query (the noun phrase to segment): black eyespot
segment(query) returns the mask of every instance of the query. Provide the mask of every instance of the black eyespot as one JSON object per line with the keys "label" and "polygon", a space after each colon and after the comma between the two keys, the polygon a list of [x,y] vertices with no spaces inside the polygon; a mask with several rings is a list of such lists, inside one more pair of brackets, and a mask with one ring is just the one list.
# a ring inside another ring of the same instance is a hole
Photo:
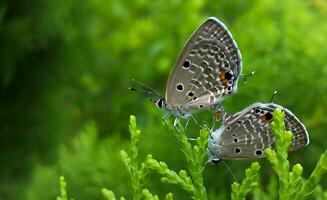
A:
{"label": "black eyespot", "polygon": [[236,137],[233,141],[235,142],[233,143],[237,143],[238,141],[238,139]]}
{"label": "black eyespot", "polygon": [[181,84],[177,84],[177,87],[176,87],[178,91],[183,91],[183,85]]}
{"label": "black eyespot", "polygon": [[232,87],[230,86],[226,89],[229,91],[233,90],[232,89]]}
{"label": "black eyespot", "polygon": [[194,102],[197,98],[195,95],[193,98]]}
{"label": "black eyespot", "polygon": [[[231,130],[231,127],[229,126],[225,128],[229,131]],[[233,136],[235,136],[234,134]]]}
{"label": "black eyespot", "polygon": [[259,111],[261,110],[256,108],[255,111],[257,113],[261,112]]}
{"label": "black eyespot", "polygon": [[239,153],[241,152],[241,149],[237,147],[238,148],[235,148],[234,152],[238,154]]}
{"label": "black eyespot", "polygon": [[256,150],[255,154],[256,152],[256,156],[257,154],[258,156],[263,154],[263,151],[261,149],[257,149],[259,150]]}
{"label": "black eyespot", "polygon": [[191,90],[188,94],[189,97],[192,97],[194,94]]}
{"label": "black eyespot", "polygon": [[269,112],[268,111],[265,115],[266,120],[271,120],[273,117],[273,115]]}
{"label": "black eyespot", "polygon": [[184,69],[185,68],[189,68],[190,66],[190,62],[187,60],[185,60],[183,64]]}
{"label": "black eyespot", "polygon": [[230,72],[226,72],[225,75],[225,79],[230,80],[231,80],[233,76]]}
{"label": "black eyespot", "polygon": [[201,108],[203,108],[203,105],[198,106]]}

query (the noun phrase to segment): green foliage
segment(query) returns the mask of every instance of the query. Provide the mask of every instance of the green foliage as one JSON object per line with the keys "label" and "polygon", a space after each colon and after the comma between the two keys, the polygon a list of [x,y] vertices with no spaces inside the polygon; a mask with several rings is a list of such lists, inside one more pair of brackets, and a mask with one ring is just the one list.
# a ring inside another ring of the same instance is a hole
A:
{"label": "green foliage", "polygon": [[138,160],[138,150],[137,146],[140,137],[141,131],[137,129],[135,116],[130,116],[130,123],[129,128],[131,135],[131,143],[129,151],[129,154],[124,151],[121,151],[121,156],[129,173],[131,177],[132,186],[134,193],[133,195],[135,200],[141,199],[144,193],[143,191],[144,189],[144,184],[146,176],[148,172],[145,163],[141,163],[139,167]]}
{"label": "green foliage", "polygon": [[181,151],[183,152],[187,162],[188,170],[190,175],[189,176],[185,170],[181,170],[177,173],[174,171],[169,169],[165,162],[159,162],[152,158],[152,156],[148,156],[146,163],[148,167],[155,170],[163,176],[161,179],[164,182],[180,185],[182,188],[191,194],[192,199],[207,199],[207,193],[205,188],[203,182],[202,174],[204,167],[203,165],[206,157],[206,150],[208,139],[208,131],[204,130],[205,129],[200,130],[200,136],[196,140],[197,145],[192,146],[189,139],[186,134],[183,130],[183,128],[179,123],[179,129],[172,128],[171,124],[167,124],[170,131],[179,142]]}
{"label": "green foliage", "polygon": [[232,190],[231,199],[234,200],[240,200],[245,199],[245,198],[249,192],[251,192],[258,187],[258,178],[260,166],[259,163],[255,162],[253,162],[250,168],[246,169],[246,176],[243,180],[241,185],[235,182],[232,185]]}
{"label": "green foliage", "polygon": [[295,164],[289,173],[290,167],[288,159],[288,150],[291,144],[292,140],[292,133],[285,130],[284,117],[284,113],[280,109],[276,109],[273,114],[274,118],[271,127],[275,134],[275,150],[267,149],[265,151],[267,158],[272,165],[274,170],[278,177],[279,183],[279,199],[304,199],[310,196],[318,185],[320,181],[327,171],[327,150],[322,154],[314,170],[307,181],[302,176],[303,171],[303,167],[299,164]]}
{"label": "green foliage", "polygon": [[59,181],[60,183],[60,195],[58,198],[57,196],[57,200],[68,200],[66,189],[67,185],[63,176],[61,176]]}
{"label": "green foliage", "polygon": [[[116,200],[115,194],[111,191],[104,188],[100,191],[102,191],[103,196],[105,200]],[[120,200],[125,200],[125,199],[124,197],[120,197]]]}
{"label": "green foliage", "polygon": [[[130,200],[134,192],[125,184],[129,176],[118,152],[126,146],[129,136],[126,121],[131,114],[136,114],[145,139],[140,141],[139,156],[143,158],[150,152],[157,159],[165,162],[170,169],[186,169],[190,177],[183,153],[167,153],[178,146],[176,141],[160,123],[161,112],[141,95],[127,93],[132,77],[149,85],[164,94],[166,80],[179,52],[194,29],[209,16],[215,16],[225,23],[233,35],[242,54],[244,73],[257,72],[247,83],[239,82],[238,93],[227,98],[223,103],[227,112],[234,113],[254,102],[266,102],[274,90],[280,91],[274,102],[289,108],[305,124],[310,135],[311,143],[306,149],[290,153],[288,158],[291,171],[295,162],[301,162],[304,177],[310,177],[310,172],[314,170],[316,161],[326,148],[324,139],[327,126],[327,94],[327,70],[325,45],[327,41],[327,5],[325,1],[269,0],[227,1],[219,0],[161,1],[139,0],[132,1],[100,0],[95,1],[89,0],[80,1],[64,0],[55,1],[45,0],[23,0],[19,1],[3,0],[0,4],[0,138],[0,199],[54,199],[57,194],[57,177],[64,175],[69,185],[69,194],[77,199],[101,199],[99,188],[107,187]],[[226,199],[230,196],[232,180],[229,173],[221,166],[216,167],[208,166],[203,173],[203,179],[210,199]],[[162,184],[158,178],[148,176],[152,192],[163,198],[169,190],[179,199],[188,199],[188,194],[178,187]],[[262,180],[258,186],[271,195],[279,181],[275,178]],[[251,161],[230,162],[236,176],[241,176]],[[211,114],[202,111],[195,116],[199,122],[211,123]],[[266,177],[272,173],[267,163],[262,159],[261,176]],[[198,137],[198,128],[191,125],[186,134],[190,137]],[[326,189],[326,179],[321,179],[321,195]],[[92,121],[96,130],[82,128]]]}
{"label": "green foliage", "polygon": [[[189,193],[192,199],[199,200],[208,199],[206,190],[203,184],[203,178],[202,174],[204,167],[206,150],[208,138],[208,131],[201,129],[199,137],[196,138],[196,144],[192,145],[189,140],[180,124],[178,129],[173,128],[171,124],[167,124],[169,130],[179,143],[179,148],[183,153],[187,162],[188,172],[181,169],[178,173],[170,169],[165,162],[160,162],[153,158],[151,154],[148,154],[144,162],[139,163],[139,151],[138,144],[140,140],[141,132],[137,127],[135,116],[131,116],[129,128],[131,137],[130,146],[128,152],[121,150],[121,157],[130,175],[133,191],[133,199],[159,200],[158,196],[151,193],[145,186],[146,179],[150,169],[155,171],[161,175],[161,181],[167,183],[177,185]],[[236,200],[245,200],[249,193],[253,193],[256,199],[274,199],[274,189],[279,191],[278,198],[284,200],[296,198],[297,199],[305,199],[311,196],[315,191],[315,197],[322,198],[326,195],[318,184],[327,171],[327,151],[321,156],[313,172],[307,180],[302,177],[303,169],[300,164],[295,164],[291,172],[289,172],[288,150],[291,144],[292,137],[292,133],[285,130],[284,118],[284,114],[280,109],[276,109],[273,114],[274,118],[271,126],[275,134],[275,150],[267,149],[265,151],[267,158],[271,164],[278,178],[279,182],[278,187],[273,180],[267,190],[273,194],[264,193],[262,186],[259,188],[259,171],[261,167],[258,162],[253,162],[251,166],[245,172],[245,177],[241,184],[234,182],[232,185],[231,199]],[[102,189],[102,193],[106,200],[116,200],[115,193],[106,189]],[[63,177],[60,177],[61,195],[63,200],[67,199],[66,190],[66,184]],[[173,199],[172,193],[168,193],[165,199]]]}

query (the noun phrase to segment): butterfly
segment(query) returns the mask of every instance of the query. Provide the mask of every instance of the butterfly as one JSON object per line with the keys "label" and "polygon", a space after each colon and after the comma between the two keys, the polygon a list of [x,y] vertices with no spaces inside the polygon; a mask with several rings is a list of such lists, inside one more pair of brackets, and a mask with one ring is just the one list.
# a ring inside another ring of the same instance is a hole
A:
{"label": "butterfly", "polygon": [[[175,126],[178,119],[192,116],[191,112],[206,109],[212,109],[226,97],[232,93],[237,91],[237,83],[242,70],[242,60],[240,52],[231,34],[223,23],[216,18],[210,17],[194,32],[186,43],[171,71],[167,83],[165,97],[160,96],[158,92],[144,84],[138,83],[146,89],[142,91],[153,96],[157,108],[162,108],[168,111],[164,118],[170,115],[176,116],[174,124]],[[133,90],[137,89],[129,88]]]}
{"label": "butterfly", "polygon": [[236,114],[232,115],[222,112],[221,119],[222,125],[218,130],[212,131],[209,137],[208,146],[207,150],[209,155],[210,161],[217,164],[222,159],[240,159],[259,158],[265,156],[264,151],[265,148],[274,148],[274,143],[275,139],[270,124],[273,119],[273,112],[276,108],[280,108],[285,113],[285,117],[284,121],[286,130],[291,131],[293,134],[291,150],[296,150],[309,144],[309,137],[306,128],[294,114],[286,108],[274,103],[254,103]]}

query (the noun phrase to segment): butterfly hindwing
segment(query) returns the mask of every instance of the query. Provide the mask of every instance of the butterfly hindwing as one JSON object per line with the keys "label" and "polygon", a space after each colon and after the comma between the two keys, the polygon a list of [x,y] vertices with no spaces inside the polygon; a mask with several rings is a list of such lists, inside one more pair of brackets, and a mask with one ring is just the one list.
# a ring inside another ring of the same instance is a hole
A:
{"label": "butterfly hindwing", "polygon": [[265,156],[263,150],[266,148],[274,148],[274,140],[275,142],[274,134],[271,129],[270,124],[273,119],[272,113],[277,107],[282,109],[285,114],[285,124],[286,130],[292,131],[293,135],[291,151],[307,145],[309,142],[308,134],[304,126],[296,117],[292,112],[285,108],[276,104],[270,103],[262,104],[264,103],[255,103],[242,111],[234,114],[238,116],[231,118],[234,119],[224,123],[221,128],[220,145],[218,149],[220,158],[233,159],[237,159],[256,158]]}

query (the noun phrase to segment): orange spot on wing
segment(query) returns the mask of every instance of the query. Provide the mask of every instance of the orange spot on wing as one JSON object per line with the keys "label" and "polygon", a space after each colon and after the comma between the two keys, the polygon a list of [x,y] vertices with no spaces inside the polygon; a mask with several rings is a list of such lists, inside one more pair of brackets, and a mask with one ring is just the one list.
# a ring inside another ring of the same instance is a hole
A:
{"label": "orange spot on wing", "polygon": [[222,112],[217,112],[216,111],[215,116],[216,121],[221,121],[222,117]]}
{"label": "orange spot on wing", "polygon": [[261,121],[264,123],[268,123],[266,124],[270,123],[269,124],[273,121],[271,120],[266,119],[266,117],[264,114],[262,117],[261,115]]}
{"label": "orange spot on wing", "polygon": [[227,83],[231,81],[227,79],[226,80],[225,74],[227,73],[224,71],[222,71],[219,76],[220,80],[225,84],[227,84]]}

